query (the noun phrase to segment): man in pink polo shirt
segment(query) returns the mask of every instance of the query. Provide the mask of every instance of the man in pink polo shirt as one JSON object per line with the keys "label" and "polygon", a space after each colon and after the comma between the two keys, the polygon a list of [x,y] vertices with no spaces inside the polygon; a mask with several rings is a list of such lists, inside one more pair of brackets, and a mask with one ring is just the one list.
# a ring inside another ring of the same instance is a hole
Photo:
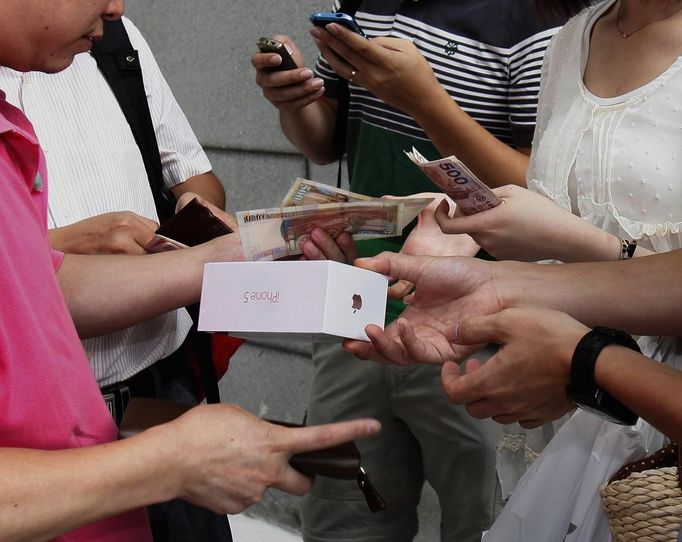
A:
{"label": "man in pink polo shirt", "polygon": [[[203,262],[213,259],[230,259],[238,249],[230,235],[195,249],[141,258],[121,256],[65,256],[50,249],[46,228],[47,184],[44,159],[31,125],[21,112],[8,104],[0,92],[0,366],[0,540],[113,541],[151,541],[144,506],[179,497],[221,513],[236,513],[259,499],[270,485],[301,495],[309,489],[311,481],[288,466],[290,455],[374,434],[379,424],[368,420],[296,430],[274,427],[230,405],[199,406],[175,421],[116,443],[117,431],[94,380],[71,317],[82,333],[93,334],[122,326],[197,298]],[[91,40],[101,35],[103,18],[122,15],[123,0],[3,0],[0,4],[0,64],[20,70],[58,71],[69,65],[74,55],[89,50]],[[163,285],[155,288],[157,264],[175,271]]]}

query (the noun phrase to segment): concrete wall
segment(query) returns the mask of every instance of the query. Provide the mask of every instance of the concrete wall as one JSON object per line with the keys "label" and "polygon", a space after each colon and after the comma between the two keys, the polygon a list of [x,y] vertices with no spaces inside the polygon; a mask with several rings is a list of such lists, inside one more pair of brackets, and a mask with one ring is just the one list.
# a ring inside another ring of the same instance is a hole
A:
{"label": "concrete wall", "polygon": [[[229,198],[228,207],[231,211],[273,206],[279,202],[296,176],[303,176],[332,184],[336,182],[337,166],[316,167],[299,155],[280,133],[276,111],[260,94],[250,62],[258,37],[284,33],[290,35],[304,52],[308,65],[316,58],[316,49],[307,33],[309,26],[307,18],[311,12],[329,8],[331,1],[289,0],[269,2],[203,0],[199,2],[183,0],[140,0],[128,2],[127,13],[146,36],[169,83],[212,162],[214,170],[224,183]],[[309,345],[295,344],[267,345],[251,343],[241,348],[235,357],[228,375],[221,385],[224,400],[237,403],[257,414],[286,421],[299,422],[303,420],[310,376]],[[250,512],[292,527],[298,526],[298,500],[272,491],[267,500]],[[426,493],[421,541],[438,539],[437,506],[431,493]]]}

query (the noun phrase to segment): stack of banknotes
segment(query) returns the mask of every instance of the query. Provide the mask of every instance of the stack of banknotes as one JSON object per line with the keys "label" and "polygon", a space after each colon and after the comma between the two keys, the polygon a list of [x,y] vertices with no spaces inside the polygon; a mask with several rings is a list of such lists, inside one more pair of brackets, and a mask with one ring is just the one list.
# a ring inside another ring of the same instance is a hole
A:
{"label": "stack of banknotes", "polygon": [[[399,236],[407,225],[435,199],[430,197],[393,197],[375,198],[351,192],[325,184],[297,178],[279,207],[237,212],[237,218],[245,259],[249,261],[267,261],[302,254],[302,245],[316,226],[324,229],[334,238],[345,231],[357,240]],[[414,147],[409,152],[405,152],[409,159],[447,195],[454,200],[463,213],[469,215],[490,209],[500,204],[500,199],[461,162],[454,156],[428,162]],[[163,225],[146,248],[150,252],[173,250],[187,246],[163,234]]]}
{"label": "stack of banknotes", "polygon": [[390,237],[401,235],[403,228],[409,224],[434,198],[373,198],[309,180],[297,178],[279,207],[238,212],[237,219],[246,261],[266,261],[302,254],[302,244],[309,236],[314,227],[320,227],[329,233],[333,239],[342,232],[348,232],[356,240]]}
{"label": "stack of banknotes", "polygon": [[453,156],[433,161],[429,161],[413,147],[411,151],[404,151],[410,159],[437,186],[456,203],[458,208],[467,216],[493,208],[500,204],[501,200],[457,158]]}

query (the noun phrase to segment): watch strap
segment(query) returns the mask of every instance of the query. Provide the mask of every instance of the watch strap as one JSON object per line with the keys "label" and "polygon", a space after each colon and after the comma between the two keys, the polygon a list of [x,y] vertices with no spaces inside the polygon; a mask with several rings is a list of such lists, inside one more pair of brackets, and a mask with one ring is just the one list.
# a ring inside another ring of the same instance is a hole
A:
{"label": "watch strap", "polygon": [[596,363],[597,359],[604,347],[615,343],[641,353],[641,351],[636,341],[629,335],[623,332],[605,327],[597,326],[586,334],[579,342],[575,349],[572,357],[570,381],[570,386],[580,389],[584,389],[596,386],[594,376]]}

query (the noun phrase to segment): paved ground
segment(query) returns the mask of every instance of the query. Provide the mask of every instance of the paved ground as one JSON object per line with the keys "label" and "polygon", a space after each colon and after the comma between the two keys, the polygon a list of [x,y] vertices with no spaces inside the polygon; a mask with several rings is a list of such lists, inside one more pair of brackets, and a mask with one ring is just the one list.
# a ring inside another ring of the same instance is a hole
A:
{"label": "paved ground", "polygon": [[267,523],[262,519],[253,518],[243,514],[230,516],[230,524],[234,540],[238,542],[299,542],[302,540],[300,535],[273,525]]}

